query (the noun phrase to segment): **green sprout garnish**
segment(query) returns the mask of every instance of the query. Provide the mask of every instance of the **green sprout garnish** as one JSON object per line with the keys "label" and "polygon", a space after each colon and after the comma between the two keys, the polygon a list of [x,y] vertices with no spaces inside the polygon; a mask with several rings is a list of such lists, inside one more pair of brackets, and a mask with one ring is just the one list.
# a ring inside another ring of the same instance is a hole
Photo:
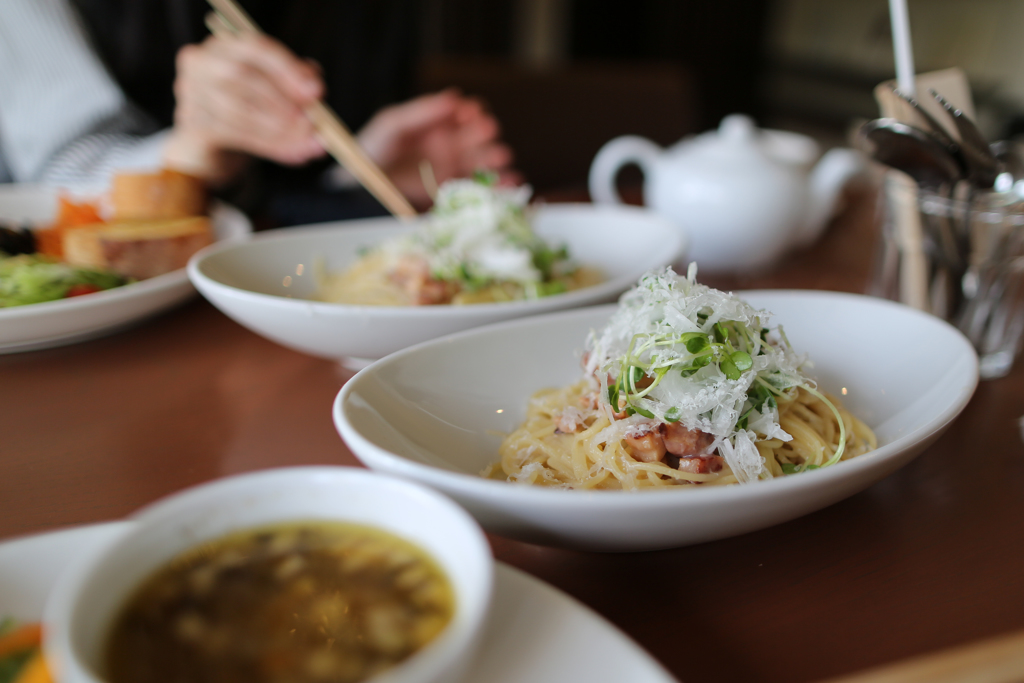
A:
{"label": "green sprout garnish", "polygon": [[801,472],[815,470],[820,468],[820,466],[812,464],[798,465],[791,463],[781,463],[781,467],[784,474],[788,475],[800,473]]}
{"label": "green sprout garnish", "polygon": [[845,449],[846,439],[846,427],[843,419],[835,405],[824,395],[805,382],[801,387],[825,403],[836,419],[840,427],[839,443],[836,450],[829,460],[822,466],[829,466],[834,464],[840,460]]}
{"label": "green sprout garnish", "polygon": [[495,187],[498,181],[498,174],[492,171],[477,169],[472,173],[472,179],[479,184],[489,187]]}

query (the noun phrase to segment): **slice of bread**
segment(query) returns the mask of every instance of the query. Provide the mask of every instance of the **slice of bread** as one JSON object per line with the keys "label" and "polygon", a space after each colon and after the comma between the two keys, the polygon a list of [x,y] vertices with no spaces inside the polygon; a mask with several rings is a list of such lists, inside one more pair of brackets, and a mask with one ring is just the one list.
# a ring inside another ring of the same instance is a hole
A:
{"label": "slice of bread", "polygon": [[112,221],[161,220],[202,215],[206,213],[206,191],[203,182],[192,176],[172,170],[165,169],[155,173],[119,173],[114,176],[109,197],[113,210]]}
{"label": "slice of bread", "polygon": [[72,265],[106,268],[123,275],[139,279],[146,279],[184,267],[192,254],[213,241],[209,219],[205,217],[191,217],[164,221],[116,222],[82,227],[67,231],[64,236],[64,259]]}

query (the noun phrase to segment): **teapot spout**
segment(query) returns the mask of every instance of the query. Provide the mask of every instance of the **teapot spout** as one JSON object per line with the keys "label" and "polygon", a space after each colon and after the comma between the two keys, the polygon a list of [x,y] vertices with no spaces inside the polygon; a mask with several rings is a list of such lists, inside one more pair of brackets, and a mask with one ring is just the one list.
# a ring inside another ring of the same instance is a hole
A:
{"label": "teapot spout", "polygon": [[795,237],[794,246],[805,246],[812,243],[819,237],[829,221],[839,209],[838,200],[845,185],[853,178],[865,172],[866,164],[862,153],[846,148],[837,148],[829,151],[821,158],[811,173],[809,187],[807,207],[800,231]]}

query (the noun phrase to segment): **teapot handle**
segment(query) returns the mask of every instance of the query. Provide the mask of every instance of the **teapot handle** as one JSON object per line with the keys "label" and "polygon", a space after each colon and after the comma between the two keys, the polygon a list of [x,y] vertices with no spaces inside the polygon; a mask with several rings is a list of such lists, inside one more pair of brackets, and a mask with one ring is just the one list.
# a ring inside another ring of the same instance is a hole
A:
{"label": "teapot handle", "polygon": [[599,150],[592,163],[589,173],[589,190],[593,202],[597,204],[620,204],[624,203],[617,191],[615,181],[620,168],[629,163],[637,163],[647,180],[653,171],[653,163],[662,152],[661,148],[646,138],[635,136],[622,136],[609,141]]}
{"label": "teapot handle", "polygon": [[866,162],[862,153],[853,149],[836,148],[827,152],[818,162],[810,176],[810,202],[803,223],[793,240],[793,246],[802,247],[813,243],[823,232],[829,220],[835,216],[842,208],[839,204],[843,189],[850,180],[866,171]]}

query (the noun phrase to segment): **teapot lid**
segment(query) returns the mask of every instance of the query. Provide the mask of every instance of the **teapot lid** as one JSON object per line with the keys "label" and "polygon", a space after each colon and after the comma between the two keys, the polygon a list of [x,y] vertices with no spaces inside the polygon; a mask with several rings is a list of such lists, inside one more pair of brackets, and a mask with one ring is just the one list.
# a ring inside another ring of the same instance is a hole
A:
{"label": "teapot lid", "polygon": [[706,169],[715,168],[731,168],[741,165],[745,167],[773,165],[774,161],[760,143],[760,131],[750,117],[742,114],[733,114],[725,117],[721,122],[718,129],[705,132],[676,146],[673,156],[678,162],[696,162]]}
{"label": "teapot lid", "polygon": [[672,150],[676,159],[691,158],[707,163],[713,159],[715,164],[725,163],[767,164],[773,166],[800,166],[809,167],[818,156],[818,144],[812,139],[800,134],[758,128],[753,119],[745,114],[733,114],[725,116],[716,130],[709,131],[681,143]]}
{"label": "teapot lid", "polygon": [[723,118],[717,130],[717,134],[720,139],[731,144],[755,144],[758,130],[752,118],[742,114],[732,114]]}

